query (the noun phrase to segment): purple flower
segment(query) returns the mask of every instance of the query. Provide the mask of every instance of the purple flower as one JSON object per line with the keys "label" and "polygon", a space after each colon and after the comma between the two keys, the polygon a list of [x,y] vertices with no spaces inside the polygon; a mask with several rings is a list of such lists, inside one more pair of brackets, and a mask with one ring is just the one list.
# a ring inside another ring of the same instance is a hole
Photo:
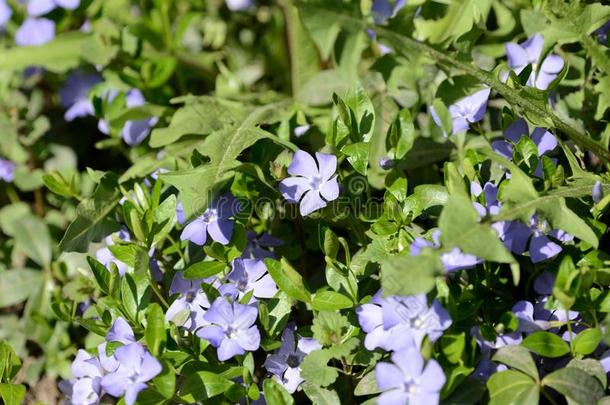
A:
{"label": "purple flower", "polygon": [[184,278],[182,272],[176,272],[169,291],[169,295],[180,294],[170,306],[166,313],[165,319],[193,332],[207,324],[203,318],[206,310],[210,307],[210,303],[206,294],[201,288],[201,283],[212,280],[197,279],[189,280]]}
{"label": "purple flower", "polygon": [[186,222],[186,218],[184,210],[184,207],[182,202],[177,202],[176,207],[176,214],[177,222],[182,225],[183,224]]}
{"label": "purple flower", "polygon": [[70,10],[76,9],[80,4],[80,0],[28,0],[27,10],[29,15],[37,17],[48,13],[57,8],[62,8]]}
{"label": "purple flower", "polygon": [[[592,188],[592,198],[595,203],[597,203],[601,201],[603,197],[603,191],[602,184],[600,181],[596,181]],[[0,177],[2,177],[1,175],[0,173]]]}
{"label": "purple flower", "polygon": [[115,349],[114,356],[119,366],[113,371],[107,374],[102,378],[101,385],[106,392],[113,396],[118,397],[124,396],[126,405],[133,405],[140,391],[147,387],[147,382],[151,380],[162,371],[162,367],[158,360],[151,355],[143,346],[137,343],[130,343]]}
{"label": "purple flower", "polygon": [[16,166],[15,163],[7,159],[0,158],[0,179],[8,183],[8,182],[12,182],[14,179],[14,174]]}
{"label": "purple flower", "polygon": [[381,405],[407,404],[411,405],[427,405],[439,403],[440,397],[439,392],[445,383],[446,379],[441,367],[434,359],[430,359],[424,367],[424,359],[417,348],[411,347],[400,351],[394,352],[391,356],[392,363],[382,362],[376,365],[375,372],[378,388],[384,391],[379,397],[377,403]]}
{"label": "purple flower", "polygon": [[[557,76],[564,66],[564,62],[558,55],[550,54],[541,62],[540,59],[544,41],[543,37],[539,34],[536,34],[520,44],[514,43],[506,43],[505,46],[509,67],[514,70],[517,75],[528,65],[532,64],[532,71],[527,81],[527,85],[543,90],[546,90],[550,84]],[[539,63],[541,63],[540,67],[538,68]]]}
{"label": "purple flower", "polygon": [[372,298],[371,303],[361,305],[356,311],[361,328],[366,334],[364,345],[369,350],[373,350],[378,347],[388,351],[401,349],[409,345],[414,345],[418,347],[426,336],[434,343],[452,323],[448,314],[438,301],[434,300],[432,306],[428,306],[426,295],[408,296],[394,296],[382,297],[382,292],[380,291]]}
{"label": "purple flower", "polygon": [[254,5],[254,0],[225,0],[225,2],[228,8],[232,11],[242,11],[246,10],[250,8]]}
{"label": "purple flower", "polygon": [[206,209],[203,214],[188,224],[184,229],[180,237],[183,240],[188,240],[200,246],[205,245],[208,233],[214,241],[224,245],[228,244],[232,236],[234,222],[230,219],[239,209],[236,205],[236,201],[230,193],[212,201],[209,208]]}
{"label": "purple flower", "polygon": [[[158,117],[150,117],[145,119],[135,120],[130,120],[125,122],[121,135],[126,144],[132,146],[139,145],[149,134],[151,129],[158,121]],[[132,108],[144,105],[146,102],[142,93],[137,89],[133,89],[126,94],[126,108]]]}
{"label": "purple flower", "polygon": [[80,71],[77,71],[70,74],[60,90],[60,98],[62,106],[67,109],[64,115],[65,121],[71,121],[78,117],[83,117],[93,115],[94,111],[93,105],[88,97],[91,87],[100,82],[101,78],[95,74],[87,74]]}
{"label": "purple flower", "polygon": [[[469,129],[469,124],[481,121],[486,113],[487,103],[490,93],[490,89],[486,88],[478,91],[473,94],[460,99],[453,104],[448,109],[452,119],[452,126],[451,133],[454,134],[466,131]],[[433,106],[430,107],[430,112],[435,123],[440,127],[442,127],[442,123]]]}
{"label": "purple flower", "polygon": [[233,284],[237,290],[239,299],[249,292],[253,292],[250,303],[255,302],[255,298],[271,298],[277,293],[277,287],[271,276],[267,272],[266,264],[261,260],[237,258],[232,261],[232,270],[227,276],[228,282]]}
{"label": "purple flower", "polygon": [[55,23],[51,20],[44,18],[27,18],[18,29],[15,34],[15,43],[20,46],[38,46],[50,42],[55,36]]}
{"label": "purple flower", "polygon": [[285,242],[268,234],[264,233],[259,236],[253,231],[249,230],[247,232],[247,241],[246,246],[242,254],[242,258],[257,259],[261,260],[268,257],[271,258],[276,258],[276,254],[266,249],[280,246]]}
{"label": "purple flower", "polygon": [[97,357],[92,356],[81,348],[78,352],[71,366],[73,378],[68,381],[60,381],[59,386],[60,390],[66,395],[67,399],[66,404],[83,405],[97,405],[102,395],[102,390],[101,383],[103,374],[103,370]]}
{"label": "purple flower", "polygon": [[113,324],[109,330],[106,336],[106,342],[120,342],[124,344],[127,344],[135,342],[135,337],[132,329],[128,323],[122,317],[118,317]]}
{"label": "purple flower", "polygon": [[[441,254],[440,258],[446,272],[451,272],[459,270],[472,268],[482,261],[480,259],[473,255],[463,253],[459,248],[455,247],[449,252]],[[414,239],[414,240],[410,247],[410,252],[412,256],[416,256],[420,254],[422,249],[426,247],[437,249],[440,247],[440,230],[435,230],[432,234],[432,242],[420,237]]]}
{"label": "purple flower", "polygon": [[311,127],[311,125],[307,124],[306,125],[302,125],[295,127],[293,132],[295,137],[299,138],[305,134]]}
{"label": "purple flower", "polygon": [[[497,140],[492,142],[492,147],[495,152],[511,160],[513,156],[513,144],[518,143],[522,136],[529,136],[529,127],[524,119],[520,118],[516,120],[505,130],[504,135],[507,140]],[[539,158],[537,166],[534,173],[539,179],[543,177],[541,157],[549,153],[557,147],[557,140],[550,132],[542,128],[535,128],[530,137],[536,145]]]}
{"label": "purple flower", "polygon": [[330,154],[316,153],[317,164],[313,157],[306,152],[299,150],[294,155],[293,159],[288,169],[288,173],[293,176],[285,179],[280,183],[279,188],[284,198],[291,203],[298,203],[300,200],[300,212],[302,216],[306,216],[313,212],[327,206],[327,202],[335,200],[339,194],[339,187],[335,173],[337,168],[337,160],[335,156]]}
{"label": "purple flower", "polygon": [[105,241],[106,247],[103,247],[97,250],[95,254],[97,260],[107,268],[110,268],[111,263],[114,263],[117,267],[119,273],[122,277],[129,269],[129,266],[117,259],[108,247],[115,244],[115,235],[119,240],[126,241],[130,241],[130,236],[128,230],[124,228],[119,231],[106,237],[104,241]]}
{"label": "purple flower", "polygon": [[385,157],[380,158],[379,163],[379,167],[385,170],[389,170],[393,167],[394,163],[394,160],[389,157],[385,156]]}
{"label": "purple flower", "polygon": [[260,344],[260,332],[255,324],[258,314],[258,309],[254,306],[240,304],[235,302],[231,303],[224,297],[219,297],[213,302],[211,306],[205,314],[203,319],[211,324],[200,329],[197,334],[200,338],[208,340],[217,350],[218,360],[224,361],[237,355],[243,354],[247,351],[254,351],[258,349]]}
{"label": "purple flower", "polygon": [[264,366],[270,373],[274,374],[289,393],[294,393],[300,384],[304,381],[300,374],[300,365],[305,356],[311,352],[321,348],[320,344],[316,339],[297,336],[295,346],[295,325],[290,325],[283,331],[281,339],[282,344],[277,352],[267,357]]}
{"label": "purple flower", "polygon": [[3,29],[10,19],[12,15],[12,10],[8,5],[5,0],[0,0],[0,29]]}
{"label": "purple flower", "polygon": [[497,199],[498,193],[498,187],[494,184],[490,182],[486,182],[482,188],[477,182],[471,182],[471,194],[476,197],[484,196],[484,205],[478,202],[473,202],[473,205],[480,217],[498,215],[500,210],[501,202]]}
{"label": "purple flower", "polygon": [[597,37],[598,42],[602,44],[606,44],[608,41],[608,34],[610,31],[610,20],[603,25],[595,31],[594,30],[593,35]]}
{"label": "purple flower", "polygon": [[497,231],[500,238],[508,249],[517,254],[523,254],[529,248],[530,259],[534,264],[545,260],[554,257],[562,251],[561,246],[549,239],[547,235],[549,235],[561,242],[567,242],[573,240],[573,236],[561,230],[551,230],[547,221],[535,214],[530,220],[530,226],[526,225],[518,221],[510,221],[500,222],[493,228]]}
{"label": "purple flower", "polygon": [[375,24],[381,24],[385,23],[388,19],[393,18],[406,4],[406,0],[397,0],[393,6],[391,0],[374,0],[373,2],[372,9],[371,9]]}

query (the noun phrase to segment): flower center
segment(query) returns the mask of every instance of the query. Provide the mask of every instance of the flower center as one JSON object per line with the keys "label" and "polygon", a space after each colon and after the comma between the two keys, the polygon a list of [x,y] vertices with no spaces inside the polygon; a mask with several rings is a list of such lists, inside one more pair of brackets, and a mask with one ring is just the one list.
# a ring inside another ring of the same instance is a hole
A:
{"label": "flower center", "polygon": [[227,327],[227,328],[225,332],[226,336],[230,339],[235,339],[237,336],[237,329],[232,326]]}
{"label": "flower center", "polygon": [[420,317],[416,317],[412,322],[412,327],[417,328],[415,329],[420,329],[422,328],[424,324],[424,320]]}
{"label": "flower center", "polygon": [[295,368],[299,366],[300,364],[300,362],[299,357],[293,354],[292,354],[287,357],[286,364],[291,368]]}
{"label": "flower center", "polygon": [[407,381],[409,382],[405,382],[403,386],[404,391],[411,395],[416,393],[418,391],[416,383],[413,381]]}
{"label": "flower center", "polygon": [[216,209],[208,209],[204,212],[203,217],[203,221],[209,224],[210,223],[216,221],[218,217]]}
{"label": "flower center", "polygon": [[189,291],[186,295],[186,299],[188,302],[192,302],[193,301],[195,297],[195,293],[193,291]]}
{"label": "flower center", "polygon": [[323,182],[323,181],[322,177],[318,176],[313,176],[310,182],[310,187],[314,190],[319,190]]}
{"label": "flower center", "polygon": [[236,286],[238,290],[242,292],[246,289],[248,284],[246,279],[242,279],[238,281],[237,286]]}

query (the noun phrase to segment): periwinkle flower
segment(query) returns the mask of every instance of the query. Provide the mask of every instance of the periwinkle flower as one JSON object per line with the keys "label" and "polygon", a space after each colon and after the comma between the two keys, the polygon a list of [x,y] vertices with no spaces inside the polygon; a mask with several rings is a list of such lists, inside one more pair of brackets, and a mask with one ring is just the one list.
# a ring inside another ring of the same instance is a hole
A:
{"label": "periwinkle flower", "polygon": [[300,212],[302,216],[306,216],[313,212],[327,206],[327,202],[337,199],[339,195],[339,187],[335,173],[337,168],[337,161],[336,156],[330,154],[326,154],[315,152],[316,160],[309,154],[299,149],[294,155],[293,159],[288,169],[288,173],[293,176],[285,179],[280,182],[279,189],[285,199],[291,203],[298,203],[300,200]]}
{"label": "periwinkle flower", "polygon": [[246,234],[247,239],[246,246],[242,254],[243,258],[264,260],[266,258],[273,258],[277,257],[276,254],[266,249],[281,246],[284,242],[280,239],[276,238],[267,233],[263,233],[259,237],[254,231],[248,230]]}
{"label": "periwinkle flower", "polygon": [[364,345],[369,350],[373,350],[378,347],[387,351],[398,350],[410,345],[420,346],[426,336],[434,343],[452,323],[446,310],[435,299],[429,307],[425,295],[407,296],[394,296],[382,297],[382,292],[380,291],[372,298],[371,303],[361,305],[356,311],[361,328],[366,334]]}
{"label": "periwinkle flower", "polygon": [[[478,91],[471,95],[462,98],[457,101],[448,108],[452,121],[452,125],[451,134],[455,134],[466,131],[468,130],[471,123],[475,123],[481,121],[484,117],[487,107],[487,103],[490,93],[490,89],[486,88]],[[435,123],[440,127],[442,127],[442,123],[440,118],[435,110],[433,106],[430,107],[430,112]]]}
{"label": "periwinkle flower", "polygon": [[527,85],[543,90],[546,90],[553,80],[556,78],[563,68],[564,62],[560,56],[554,54],[550,54],[542,61],[540,61],[544,40],[538,32],[520,44],[510,42],[505,44],[509,67],[514,70],[516,74],[521,73],[528,65],[532,64],[532,71],[527,81]]}
{"label": "periwinkle flower", "polygon": [[396,0],[394,5],[390,0],[374,0],[371,9],[375,24],[381,24],[385,23],[388,19],[392,18],[406,5],[407,1],[405,0]]}
{"label": "periwinkle flower", "polygon": [[3,29],[8,22],[12,16],[12,10],[7,3],[6,0],[0,0],[0,29]]}
{"label": "periwinkle flower", "polygon": [[293,132],[295,137],[299,138],[306,134],[309,130],[311,127],[311,125],[307,124],[303,125],[300,125],[296,127],[295,127]]}
{"label": "periwinkle flower", "polygon": [[[126,121],[122,130],[121,136],[125,143],[131,146],[139,145],[149,134],[151,129],[158,121],[158,117],[153,117],[137,120],[130,120]],[[146,102],[142,93],[137,89],[133,89],[126,94],[126,108],[132,108],[144,105]]]}
{"label": "periwinkle flower", "polygon": [[211,306],[206,312],[203,319],[211,324],[198,330],[197,334],[200,338],[208,340],[212,346],[217,347],[217,356],[220,361],[224,361],[237,355],[243,354],[247,351],[254,351],[258,349],[260,344],[260,332],[255,324],[258,314],[258,309],[254,306],[240,304],[236,302],[230,302],[224,297],[219,297],[213,302]]}
{"label": "periwinkle flower", "polygon": [[188,240],[197,245],[202,246],[206,243],[208,233],[214,241],[224,245],[228,244],[231,239],[233,230],[234,222],[230,218],[236,214],[239,209],[236,205],[236,201],[230,193],[219,198],[213,200],[209,208],[206,209],[203,214],[188,224],[183,230],[180,236],[181,240]]}
{"label": "periwinkle flower", "polygon": [[233,11],[244,11],[249,9],[250,8],[255,4],[254,0],[225,0],[225,3],[230,10]]}
{"label": "periwinkle flower", "polygon": [[[513,144],[517,144],[523,136],[529,136],[529,129],[527,123],[524,119],[519,118],[509,125],[507,129],[504,131],[504,135],[507,140],[496,140],[492,142],[492,147],[494,151],[510,160],[513,158]],[[531,138],[536,145],[539,159],[534,173],[538,178],[543,178],[542,165],[542,156],[546,155],[555,149],[558,144],[555,136],[543,128],[535,128],[531,134]]]}
{"label": "periwinkle flower", "polygon": [[101,366],[98,358],[93,356],[81,349],[78,352],[71,366],[71,369],[73,378],[68,381],[60,381],[59,386],[60,390],[67,396],[66,405],[97,405],[102,395],[102,388],[101,383],[104,371]]}
{"label": "periwinkle flower", "polygon": [[[481,259],[477,258],[476,256],[464,253],[459,248],[455,247],[449,252],[441,254],[440,258],[446,272],[451,272],[474,267],[479,263],[481,263]],[[440,230],[435,230],[432,234],[432,241],[429,241],[420,237],[414,239],[410,247],[410,252],[412,256],[416,256],[420,254],[422,249],[426,247],[437,249],[440,247]]]}
{"label": "periwinkle flower", "polygon": [[529,226],[519,221],[509,221],[498,223],[500,225],[494,227],[498,233],[500,238],[508,249],[517,254],[523,254],[529,249],[530,258],[533,263],[537,263],[552,258],[559,254],[562,250],[561,246],[551,240],[547,235],[549,235],[561,242],[567,242],[573,240],[573,236],[561,230],[551,229],[547,221],[536,214],[530,220]]}
{"label": "periwinkle flower", "polygon": [[114,353],[114,357],[118,363],[118,367],[113,371],[107,374],[102,378],[101,385],[106,392],[113,396],[118,397],[124,396],[126,405],[133,405],[140,391],[147,387],[147,382],[151,380],[162,371],[162,367],[158,360],[147,351],[143,346],[138,343],[131,343],[117,348]]}
{"label": "periwinkle flower", "polygon": [[394,163],[394,160],[391,158],[386,156],[379,159],[379,167],[385,170],[389,170],[393,167]]}
{"label": "periwinkle flower", "polygon": [[383,391],[376,402],[380,405],[396,405],[400,404],[419,405],[429,405],[439,403],[441,389],[445,383],[446,379],[441,367],[434,359],[429,359],[426,365],[424,359],[418,349],[414,347],[410,347],[391,354],[392,363],[381,362],[376,365],[375,372],[378,388]]}
{"label": "periwinkle flower", "polygon": [[290,393],[294,393],[300,384],[304,381],[300,374],[300,365],[306,355],[313,351],[322,347],[318,341],[313,338],[307,338],[299,336],[295,337],[295,325],[290,325],[282,332],[281,345],[277,352],[268,356],[264,364],[266,369],[277,377],[279,381],[286,389]]}
{"label": "periwinkle flower", "polygon": [[261,260],[237,258],[231,262],[232,270],[227,276],[227,281],[233,284],[237,290],[239,299],[252,290],[252,298],[250,302],[254,302],[256,298],[272,298],[278,290],[276,285],[270,274],[267,273],[267,269],[265,263]]}
{"label": "periwinkle flower", "polygon": [[8,183],[13,181],[14,179],[14,175],[16,166],[15,163],[7,159],[0,158],[0,179]]}
{"label": "periwinkle flower", "polygon": [[472,182],[470,187],[471,195],[477,197],[484,196],[484,205],[478,202],[473,202],[473,206],[481,218],[487,216],[499,215],[501,203],[498,199],[498,187],[494,184],[490,182],[486,182],[482,188],[477,182]]}
{"label": "periwinkle flower", "polygon": [[595,31],[594,30],[593,35],[597,38],[598,42],[605,45],[608,41],[608,34],[610,31],[610,20],[603,25]]}
{"label": "periwinkle flower", "polygon": [[20,46],[37,46],[46,44],[47,42],[51,42],[55,36],[55,23],[49,19],[43,18],[27,18],[15,33],[15,43]]}
{"label": "periwinkle flower", "polygon": [[195,331],[206,324],[203,318],[206,310],[211,306],[208,297],[201,288],[201,283],[210,281],[212,280],[196,279],[189,280],[184,278],[182,272],[176,272],[168,293],[171,295],[179,294],[178,298],[175,299],[166,312],[165,319],[174,323],[191,331]]}
{"label": "periwinkle flower", "polygon": [[29,0],[27,6],[27,11],[30,16],[40,16],[48,13],[52,11],[57,8],[61,8],[71,10],[77,9],[80,4],[80,0]]}
{"label": "periwinkle flower", "polygon": [[38,46],[50,42],[55,36],[55,23],[51,20],[44,18],[27,18],[17,30],[15,34],[15,43],[20,46]]}
{"label": "periwinkle flower", "polygon": [[186,218],[184,210],[184,206],[182,202],[177,202],[176,207],[176,218],[178,223],[182,225],[186,222]]}
{"label": "periwinkle flower", "polygon": [[604,195],[603,190],[602,184],[600,181],[596,181],[592,188],[592,198],[595,203],[597,203],[601,201]]}
{"label": "periwinkle flower", "polygon": [[65,121],[71,121],[78,117],[84,117],[93,115],[94,111],[93,105],[88,96],[91,87],[100,82],[101,78],[95,74],[89,74],[79,71],[77,71],[70,74],[60,90],[60,100],[63,107],[67,109],[64,115]]}

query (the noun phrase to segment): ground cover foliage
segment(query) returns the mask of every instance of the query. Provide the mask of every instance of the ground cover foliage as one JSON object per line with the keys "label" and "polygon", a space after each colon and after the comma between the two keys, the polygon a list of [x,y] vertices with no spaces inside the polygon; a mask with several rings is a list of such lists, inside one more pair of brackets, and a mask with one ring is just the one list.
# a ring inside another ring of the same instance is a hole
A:
{"label": "ground cover foliage", "polygon": [[591,404],[607,402],[610,365],[610,237],[608,233],[610,141],[610,7],[603,2],[546,0],[188,0],[0,0],[0,400],[7,405],[25,403],[120,404],[354,404]]}

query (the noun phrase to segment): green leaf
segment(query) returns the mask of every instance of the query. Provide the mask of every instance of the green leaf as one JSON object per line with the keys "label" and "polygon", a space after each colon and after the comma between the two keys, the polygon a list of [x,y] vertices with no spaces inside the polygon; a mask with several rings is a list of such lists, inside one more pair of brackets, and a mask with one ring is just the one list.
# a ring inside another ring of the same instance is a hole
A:
{"label": "green leaf", "polygon": [[319,311],[336,310],[350,308],[354,305],[351,299],[344,295],[333,291],[326,290],[315,293],[313,300],[311,303],[313,309]]}
{"label": "green leaf", "polygon": [[363,396],[375,394],[380,392],[377,384],[375,371],[373,370],[364,375],[365,376],[359,381],[354,390],[354,396]]}
{"label": "green leaf", "polygon": [[217,373],[209,371],[196,371],[187,375],[185,380],[179,390],[178,394],[181,399],[190,403],[194,403],[206,399],[212,398],[228,391],[234,384],[231,380]]}
{"label": "green leaf", "polygon": [[539,388],[536,382],[528,376],[517,371],[511,370],[506,370],[492,375],[487,382],[490,398],[489,405],[506,405],[521,404],[536,405],[539,401]]}
{"label": "green leaf", "polygon": [[282,142],[278,137],[256,126],[274,117],[280,105],[271,104],[255,110],[244,119],[222,129],[210,133],[198,149],[210,158],[210,162],[194,168],[161,174],[160,179],[176,187],[180,193],[180,198],[184,206],[185,213],[187,217],[202,213],[207,207],[215,191],[220,184],[233,178],[234,169],[240,164],[237,158],[245,149],[251,146],[259,140],[268,138],[278,142]]}
{"label": "green leaf", "polygon": [[527,336],[521,343],[522,346],[539,355],[552,358],[564,356],[570,352],[569,344],[559,336],[550,332],[542,331],[537,331]]}
{"label": "green leaf", "polygon": [[607,384],[607,378],[606,373],[602,365],[599,360],[589,358],[583,359],[575,358],[570,361],[566,367],[572,367],[577,368],[583,371],[597,379],[597,381],[601,384],[603,389],[605,389]]}
{"label": "green leaf", "polygon": [[484,259],[500,263],[510,263],[515,286],[519,283],[519,265],[499,239],[495,230],[488,224],[480,223],[479,218],[469,198],[461,195],[449,196],[448,201],[443,210],[439,219],[439,227],[441,231],[441,239],[443,248],[448,249],[459,247],[464,253],[468,253]]}
{"label": "green leaf", "polygon": [[52,244],[51,239],[47,225],[40,218],[30,215],[18,219],[15,223],[18,229],[13,236],[17,245],[26,253],[28,257],[41,266],[45,267],[50,265],[52,257]]}
{"label": "green leaf", "polygon": [[597,328],[588,328],[578,333],[576,337],[573,342],[574,351],[579,354],[583,355],[587,355],[593,353],[597,348],[602,338],[602,332]]}
{"label": "green leaf", "polygon": [[42,271],[30,269],[13,269],[0,271],[0,308],[8,307],[19,303],[27,299],[31,296],[40,292],[44,278],[44,275]]}
{"label": "green leaf", "polygon": [[120,194],[116,185],[116,176],[111,173],[107,173],[101,180],[92,197],[84,200],[77,206],[77,217],[68,227],[64,236],[59,244],[60,251],[73,251],[86,252],[90,242],[106,236],[119,229],[118,225],[113,219],[111,214],[118,203]]}
{"label": "green leaf", "polygon": [[306,381],[301,386],[304,391],[313,404],[320,405],[339,405],[342,404],[336,391],[326,389]]}
{"label": "green leaf", "polygon": [[164,364],[162,372],[153,379],[153,382],[157,390],[161,395],[167,399],[173,398],[176,388],[176,376],[174,371],[166,364]]}
{"label": "green leaf", "polygon": [[159,356],[165,344],[167,337],[165,326],[165,316],[161,307],[156,303],[151,303],[147,309],[145,336],[146,343],[151,353],[155,356]]}
{"label": "green leaf", "polygon": [[508,366],[523,372],[538,381],[538,371],[529,351],[524,347],[516,345],[510,345],[501,348],[495,353],[492,359],[493,361],[500,362]]}
{"label": "green leaf", "polygon": [[580,369],[572,367],[566,367],[555,371],[547,375],[542,381],[542,385],[551,387],[568,398],[582,404],[594,404],[604,395],[604,391],[601,385],[596,379]]}
{"label": "green leaf", "polygon": [[337,370],[333,367],[329,367],[328,363],[333,357],[329,351],[324,349],[319,349],[311,352],[305,357],[300,365],[301,373],[301,377],[303,378],[311,384],[325,387],[333,383],[339,375]]}
{"label": "green leaf", "polygon": [[102,264],[91,256],[87,256],[87,261],[92,271],[97,283],[101,290],[103,292],[108,295],[110,294],[111,280],[111,272]]}
{"label": "green leaf", "polygon": [[75,31],[58,34],[51,42],[38,46],[14,47],[0,51],[0,69],[17,71],[22,70],[30,66],[38,66],[55,73],[63,73],[78,66],[82,54],[89,38],[91,34]]}
{"label": "green leaf", "polygon": [[484,26],[492,4],[492,0],[463,0],[450,2],[445,15],[441,18],[428,20],[421,18],[416,18],[414,21],[418,38],[421,40],[427,40],[432,43],[449,45],[447,44],[457,41],[461,36],[472,31],[475,26]]}
{"label": "green leaf", "polygon": [[169,126],[165,128],[159,128],[153,129],[149,143],[151,147],[156,148],[172,144],[183,136],[188,134],[205,135],[232,125],[244,118],[244,112],[243,108],[240,104],[214,97],[202,96],[195,99],[177,110],[172,117]]}
{"label": "green leaf", "polygon": [[189,266],[184,272],[184,277],[188,279],[192,279],[205,278],[215,275],[223,271],[226,267],[226,263],[218,261],[200,261],[202,262],[195,263]]}
{"label": "green leaf", "polygon": [[11,346],[4,340],[0,340],[0,381],[10,381],[16,376],[19,371],[21,367],[21,361]]}
{"label": "green leaf", "polygon": [[272,379],[267,378],[263,383],[263,393],[265,397],[266,402],[270,405],[291,405],[295,403],[291,395],[287,392],[285,388]]}
{"label": "green leaf", "polygon": [[26,393],[26,389],[24,385],[20,384],[0,383],[0,396],[4,402],[5,405],[19,405],[21,404]]}
{"label": "green leaf", "polygon": [[[436,282],[434,278],[442,273],[442,266],[440,260],[436,254],[421,254],[417,256],[409,256],[405,255],[395,256],[390,256],[383,259],[381,263],[381,283],[385,294],[392,295],[411,295],[428,292],[434,288]],[[406,278],[410,281],[407,283],[403,282]]]}
{"label": "green leaf", "polygon": [[160,204],[153,212],[153,226],[151,230],[152,236],[153,234],[152,244],[155,244],[166,237],[176,223],[176,195],[171,195]]}
{"label": "green leaf", "polygon": [[346,145],[341,150],[347,157],[348,161],[357,172],[363,175],[366,175],[367,171],[369,157],[369,153],[370,145],[364,142],[359,142]]}
{"label": "green leaf", "polygon": [[329,311],[320,311],[314,319],[313,324],[311,328],[315,339],[323,345],[336,345],[341,343],[344,332],[350,325],[346,317],[339,314],[340,313]]}
{"label": "green leaf", "polygon": [[276,260],[268,258],[264,260],[269,273],[279,289],[286,293],[290,297],[306,303],[311,303],[311,295],[305,285],[301,275],[294,269],[286,259],[282,258],[280,262]]}

